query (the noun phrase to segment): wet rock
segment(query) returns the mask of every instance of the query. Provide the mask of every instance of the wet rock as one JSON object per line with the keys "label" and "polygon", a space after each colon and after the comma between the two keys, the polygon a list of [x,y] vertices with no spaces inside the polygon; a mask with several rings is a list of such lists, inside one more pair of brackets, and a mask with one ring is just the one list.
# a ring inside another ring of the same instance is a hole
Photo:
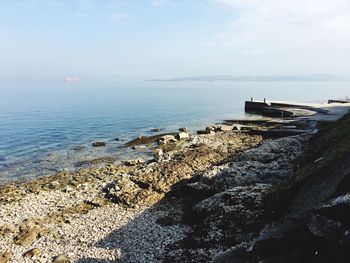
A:
{"label": "wet rock", "polygon": [[105,163],[108,164],[114,163],[117,159],[116,157],[110,156],[105,156],[107,157],[103,157],[90,160],[85,160],[77,162],[75,165],[77,167],[89,166],[101,164]]}
{"label": "wet rock", "polygon": [[63,255],[60,255],[56,257],[55,258],[52,262],[55,263],[68,263],[70,262],[70,258],[68,256],[61,254]]}
{"label": "wet rock", "polygon": [[107,144],[104,142],[102,142],[98,141],[100,142],[95,142],[91,145],[94,147],[105,147]]}
{"label": "wet rock", "polygon": [[127,147],[131,147],[137,145],[148,144],[157,142],[161,137],[168,135],[175,135],[175,133],[162,133],[164,134],[159,134],[152,136],[139,136],[139,137],[128,142],[123,146]]}
{"label": "wet rock", "polygon": [[118,137],[113,140],[115,141],[120,141],[120,137],[119,139]]}
{"label": "wet rock", "polygon": [[160,132],[162,130],[159,128],[155,128],[150,130],[152,132]]}
{"label": "wet rock", "polygon": [[134,166],[140,164],[142,164],[146,161],[142,158],[138,158],[136,159],[128,160],[124,162],[124,165],[129,166]]}
{"label": "wet rock", "polygon": [[39,257],[42,253],[42,251],[38,248],[34,248],[24,253],[23,257],[26,258],[30,258],[30,259],[34,257]]}
{"label": "wet rock", "polygon": [[86,149],[86,147],[82,145],[77,145],[73,147],[73,150],[76,151],[81,151],[85,149]]}

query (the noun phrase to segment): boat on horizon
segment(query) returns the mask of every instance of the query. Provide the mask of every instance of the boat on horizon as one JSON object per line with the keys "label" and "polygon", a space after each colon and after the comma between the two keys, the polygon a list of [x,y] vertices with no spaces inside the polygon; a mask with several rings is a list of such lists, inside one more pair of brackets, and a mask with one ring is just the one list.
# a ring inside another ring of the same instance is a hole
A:
{"label": "boat on horizon", "polygon": [[67,82],[80,81],[80,78],[78,77],[64,77],[63,80]]}

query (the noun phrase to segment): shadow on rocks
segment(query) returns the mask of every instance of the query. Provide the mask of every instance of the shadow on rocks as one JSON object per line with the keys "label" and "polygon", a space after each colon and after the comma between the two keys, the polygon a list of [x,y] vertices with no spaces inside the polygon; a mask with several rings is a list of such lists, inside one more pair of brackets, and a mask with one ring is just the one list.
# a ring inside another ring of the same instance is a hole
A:
{"label": "shadow on rocks", "polygon": [[[235,246],[242,250],[247,250],[252,245],[251,241],[259,235],[259,231],[266,225],[272,222],[270,211],[265,211],[263,197],[271,186],[291,175],[301,152],[306,139],[302,137],[288,137],[262,143],[259,147],[238,154],[228,161],[224,161],[189,179],[183,180],[173,185],[170,192],[161,200],[149,208],[120,228],[113,231],[105,238],[97,243],[97,247],[121,251],[120,257],[116,262],[209,262],[217,255]],[[81,259],[79,263],[96,262],[107,262],[99,259]],[[245,262],[251,262],[246,257]]]}

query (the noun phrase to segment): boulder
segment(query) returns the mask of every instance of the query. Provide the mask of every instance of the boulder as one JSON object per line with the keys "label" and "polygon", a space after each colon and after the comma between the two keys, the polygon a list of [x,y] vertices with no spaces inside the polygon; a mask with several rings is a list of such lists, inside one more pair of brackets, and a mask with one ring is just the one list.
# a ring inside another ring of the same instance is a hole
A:
{"label": "boulder", "polygon": [[166,135],[162,136],[158,141],[159,146],[160,145],[164,145],[171,142],[175,142],[177,141],[175,137],[176,136],[170,135]]}
{"label": "boulder", "polygon": [[91,145],[94,147],[105,147],[106,145],[106,143],[104,142],[95,142]]}
{"label": "boulder", "polygon": [[205,130],[198,130],[197,133],[199,135],[207,134],[207,131]]}
{"label": "boulder", "polygon": [[28,246],[34,243],[40,236],[40,231],[41,229],[37,226],[30,226],[27,228],[21,229],[20,233],[14,238],[15,245],[16,244],[23,246]]}
{"label": "boulder", "polygon": [[163,137],[169,135],[177,135],[174,133],[162,133],[164,134],[159,134],[151,136],[139,136],[139,137],[128,142],[123,146],[127,147],[131,147],[137,145],[146,144],[150,144],[156,142],[157,142]]}
{"label": "boulder", "polygon": [[311,233],[312,233],[316,236],[322,237],[329,240],[334,241],[336,241],[341,238],[341,237],[346,230],[346,228],[342,223],[328,218],[324,216],[322,216],[316,213],[311,213],[311,215],[308,223],[308,227]]}
{"label": "boulder", "polygon": [[209,135],[215,135],[215,133],[214,129],[210,128],[207,127],[206,130],[201,130],[197,131],[198,136],[199,135],[204,135],[202,134]]}
{"label": "boulder", "polygon": [[56,257],[55,258],[52,262],[55,263],[68,263],[70,262],[70,258],[65,255],[61,254],[63,255],[59,255]]}
{"label": "boulder", "polygon": [[[106,198],[112,202],[125,205],[129,207],[135,207],[141,204],[153,204],[154,202],[159,200],[159,198],[164,196],[153,191],[147,183],[136,181],[136,179],[134,183],[132,176],[125,174],[113,182],[107,185],[104,190]],[[155,200],[152,199],[155,198]]]}
{"label": "boulder", "polygon": [[139,165],[137,164],[142,164],[146,161],[142,158],[138,158],[136,159],[128,160],[124,162],[124,165],[130,166]]}
{"label": "boulder", "polygon": [[242,125],[238,124],[234,124],[236,125],[233,125],[232,130],[235,131],[240,131],[242,129]]}
{"label": "boulder", "polygon": [[277,223],[266,227],[261,231],[260,236],[255,239],[249,251],[257,254],[262,258],[267,258],[272,257],[277,255],[281,255],[285,254],[302,246],[306,247],[308,238],[304,237],[309,233],[303,225],[295,221],[290,221],[288,222]]}
{"label": "boulder", "polygon": [[153,152],[153,157],[157,160],[158,160],[164,156],[164,153],[162,149],[159,148],[157,149]]}
{"label": "boulder", "polygon": [[189,134],[186,132],[180,132],[177,134],[177,138],[178,140],[185,139],[189,138]]}
{"label": "boulder", "polygon": [[233,127],[234,126],[226,125],[220,125],[218,128],[219,131],[225,132],[232,131]]}
{"label": "boulder", "polygon": [[162,130],[159,128],[155,128],[150,130],[152,132],[160,132]]}
{"label": "boulder", "polygon": [[34,248],[24,253],[23,256],[25,258],[30,258],[30,259],[34,257],[39,257],[42,253],[42,251],[38,248]]}
{"label": "boulder", "polygon": [[216,128],[212,126],[208,126],[207,128],[206,126],[206,130],[207,132],[214,131],[215,133]]}
{"label": "boulder", "polygon": [[181,132],[185,132],[188,133],[189,131],[187,127],[181,127],[183,128],[179,128],[180,133]]}

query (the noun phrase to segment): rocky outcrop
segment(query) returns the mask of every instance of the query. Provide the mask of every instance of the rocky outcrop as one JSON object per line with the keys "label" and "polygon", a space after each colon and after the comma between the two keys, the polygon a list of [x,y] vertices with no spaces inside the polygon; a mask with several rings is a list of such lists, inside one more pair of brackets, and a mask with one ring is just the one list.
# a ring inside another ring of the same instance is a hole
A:
{"label": "rocky outcrop", "polygon": [[205,172],[201,177],[198,184],[206,184],[217,191],[241,185],[260,183],[276,183],[292,175],[294,171],[297,160],[301,155],[306,141],[311,137],[308,135],[301,136],[289,137],[266,141],[260,146],[237,154],[228,162],[224,165],[218,166]]}
{"label": "rocky outcrop", "polygon": [[251,245],[244,247],[238,245],[221,254],[216,257],[215,262],[348,262],[350,251],[350,170],[349,166],[350,160],[350,115],[348,114],[332,126],[319,134],[313,141],[301,160],[299,168],[291,178],[285,182],[277,185],[266,195],[266,200],[269,206],[265,208],[268,212],[273,212],[279,217],[273,218],[274,222],[267,224],[260,232],[255,239],[251,239]]}
{"label": "rocky outcrop", "polygon": [[264,197],[271,187],[291,176],[295,170],[296,165],[310,137],[309,135],[302,135],[271,140],[267,140],[257,147],[241,152],[230,157],[222,164],[210,168],[197,177],[189,181],[183,191],[179,191],[178,196],[189,196],[191,200],[184,200],[186,211],[184,217],[192,229],[185,240],[168,249],[165,261],[178,262],[209,262],[223,251],[233,246],[237,246],[244,251],[249,248],[253,238],[257,237],[261,228],[269,221],[270,216],[265,209]]}
{"label": "rocky outcrop", "polygon": [[225,159],[230,153],[230,151],[246,149],[254,146],[261,141],[261,136],[254,137],[243,135],[227,135],[209,139],[193,137],[184,144],[180,144],[179,147],[169,152],[158,149],[156,154],[159,162],[144,164],[143,168],[135,171],[132,175],[124,175],[105,188],[106,197],[115,202],[119,202],[130,206],[144,204],[152,204],[165,196],[163,195],[171,190],[174,185],[185,180],[189,179],[199,172],[203,172],[213,165],[218,163]]}

